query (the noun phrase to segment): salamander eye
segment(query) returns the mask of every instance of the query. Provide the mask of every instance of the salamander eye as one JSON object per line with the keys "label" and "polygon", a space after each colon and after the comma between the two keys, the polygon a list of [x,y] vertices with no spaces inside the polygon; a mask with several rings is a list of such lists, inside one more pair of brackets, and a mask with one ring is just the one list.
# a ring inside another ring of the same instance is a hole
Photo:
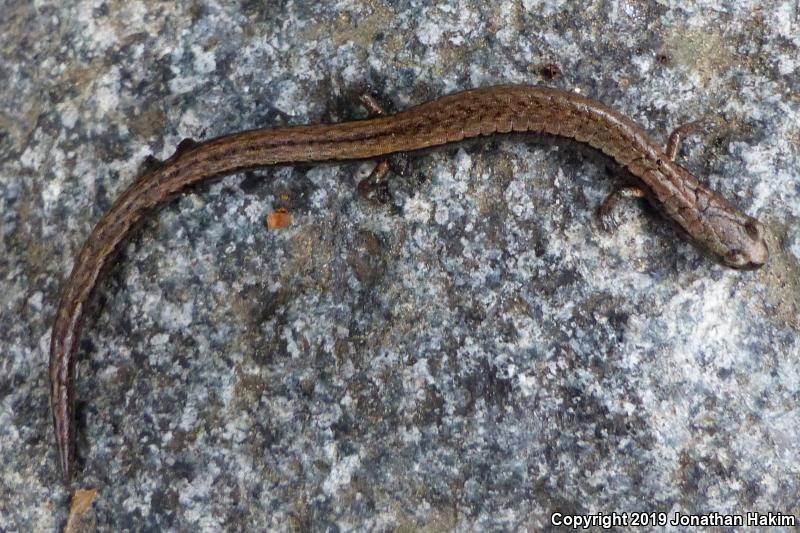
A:
{"label": "salamander eye", "polygon": [[747,221],[744,225],[746,231],[749,237],[754,240],[760,240],[761,236],[760,229],[757,222],[751,219]]}
{"label": "salamander eye", "polygon": [[744,266],[748,262],[745,256],[740,250],[732,250],[725,254],[724,258],[724,262],[728,265],[732,267],[740,267]]}

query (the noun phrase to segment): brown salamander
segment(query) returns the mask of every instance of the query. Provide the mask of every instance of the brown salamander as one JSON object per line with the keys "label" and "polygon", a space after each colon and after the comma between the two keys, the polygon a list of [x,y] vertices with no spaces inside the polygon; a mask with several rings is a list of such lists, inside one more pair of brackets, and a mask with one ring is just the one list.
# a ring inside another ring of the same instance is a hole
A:
{"label": "brown salamander", "polygon": [[87,305],[115,251],[123,244],[138,220],[187,187],[233,172],[276,165],[371,158],[447,144],[470,138],[510,132],[536,132],[571,138],[600,150],[626,168],[638,181],[638,189],[627,189],[628,194],[642,192],[660,211],[683,229],[690,240],[728,266],[736,268],[757,268],[768,260],[762,225],[706,187],[675,161],[681,130],[677,130],[663,151],[638,125],[605,105],[574,93],[537,86],[497,86],[457,92],[395,114],[336,124],[317,124],[253,130],[218,137],[201,143],[183,142],[175,154],[161,165],[144,174],[123,193],[93,229],[77,257],[59,303],[52,332],[49,370],[52,413],[60,464],[67,483],[72,478],[75,451],[74,392],[75,354]]}

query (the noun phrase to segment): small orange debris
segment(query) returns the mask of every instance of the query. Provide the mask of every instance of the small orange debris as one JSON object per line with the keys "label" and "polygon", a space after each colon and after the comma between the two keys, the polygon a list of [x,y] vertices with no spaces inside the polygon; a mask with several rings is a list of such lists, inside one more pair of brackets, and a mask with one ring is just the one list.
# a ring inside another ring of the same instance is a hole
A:
{"label": "small orange debris", "polygon": [[74,494],[71,501],[69,514],[65,530],[67,533],[80,530],[79,523],[84,515],[87,513],[97,496],[97,489],[79,489]]}
{"label": "small orange debris", "polygon": [[291,215],[286,208],[280,208],[269,214],[267,218],[267,227],[272,230],[279,229],[283,229],[289,226],[292,220]]}

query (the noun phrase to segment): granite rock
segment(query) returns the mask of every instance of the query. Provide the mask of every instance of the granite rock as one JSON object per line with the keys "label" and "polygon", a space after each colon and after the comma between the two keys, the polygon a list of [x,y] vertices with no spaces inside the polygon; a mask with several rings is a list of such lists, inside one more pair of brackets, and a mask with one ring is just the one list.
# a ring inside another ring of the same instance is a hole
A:
{"label": "granite rock", "polygon": [[[96,488],[94,503],[71,525],[83,530],[538,530],[552,528],[551,514],[779,512],[800,517],[800,319],[798,315],[800,240],[800,15],[795,1],[608,2],[516,1],[375,2],[169,3],[135,1],[9,2],[0,25],[0,217],[0,345],[0,530],[52,530],[67,524],[72,489]],[[354,95],[368,88],[397,110],[456,90],[503,83],[546,84],[594,97],[629,115],[660,140],[683,122],[705,118],[706,129],[684,142],[681,160],[706,182],[767,225],[772,259],[759,271],[737,272],[712,263],[651,210],[632,203],[622,211],[616,231],[603,232],[595,217],[598,204],[622,182],[610,161],[577,145],[529,136],[498,137],[408,156],[406,176],[394,176],[388,204],[362,200],[354,189],[375,162],[287,167],[235,175],[182,196],[151,217],[125,247],[90,311],[77,364],[80,476],[69,491],[60,483],[48,406],[47,365],[51,320],[75,253],[103,212],[136,178],[146,157],[167,158],[182,138],[206,139],[242,129],[364,117]],[[283,207],[292,217],[288,228],[270,231],[265,217]]]}

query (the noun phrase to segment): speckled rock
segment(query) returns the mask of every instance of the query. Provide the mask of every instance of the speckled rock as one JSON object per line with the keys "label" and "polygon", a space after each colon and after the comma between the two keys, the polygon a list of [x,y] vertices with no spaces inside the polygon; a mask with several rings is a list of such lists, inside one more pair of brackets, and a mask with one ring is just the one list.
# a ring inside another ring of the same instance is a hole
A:
{"label": "speckled rock", "polygon": [[[73,490],[93,487],[98,493],[87,512],[70,520],[73,530],[133,531],[306,530],[538,530],[550,528],[553,513],[589,515],[633,512],[800,515],[800,320],[798,316],[800,241],[800,23],[796,1],[624,2],[503,1],[395,2],[242,2],[233,9],[217,4],[128,1],[30,2],[12,0],[3,6],[0,71],[0,346],[0,530],[52,530],[67,524]],[[575,144],[524,136],[493,138],[409,156],[386,205],[360,199],[354,188],[375,163],[286,167],[237,175],[183,195],[150,219],[124,249],[90,311],[79,355],[78,410],[80,477],[69,490],[60,483],[48,409],[47,364],[51,319],[75,253],[99,217],[138,175],[147,156],[165,159],[184,137],[203,139],[248,128],[364,117],[354,97],[368,86],[396,110],[454,91],[501,83],[547,84],[594,97],[621,110],[662,140],[682,122],[704,118],[706,129],[685,142],[681,160],[703,180],[767,224],[772,258],[759,272],[734,272],[707,260],[652,210],[631,204],[621,212],[617,231],[604,232],[595,219],[596,207],[622,180],[608,160]],[[266,217],[281,207],[292,217],[287,229],[267,229]]]}

